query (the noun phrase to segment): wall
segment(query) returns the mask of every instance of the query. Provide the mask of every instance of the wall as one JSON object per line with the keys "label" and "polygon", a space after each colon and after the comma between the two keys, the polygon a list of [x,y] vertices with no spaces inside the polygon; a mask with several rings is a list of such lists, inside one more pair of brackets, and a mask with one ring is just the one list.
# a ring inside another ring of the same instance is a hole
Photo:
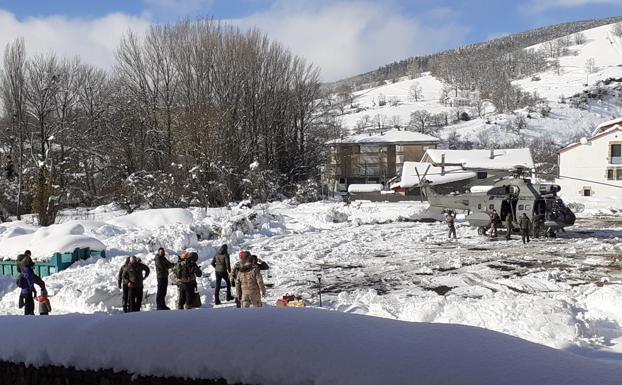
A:
{"label": "wall", "polygon": [[223,380],[212,381],[208,380],[188,380],[177,378],[135,377],[128,373],[115,373],[109,370],[93,371],[82,371],[71,368],[57,367],[43,367],[39,368],[31,367],[27,367],[23,364],[19,364],[4,362],[0,362],[0,384],[3,385],[227,385],[227,382]]}
{"label": "wall", "polygon": [[[608,180],[606,174],[609,164],[609,142],[622,141],[622,132],[617,130],[584,144],[579,145],[571,149],[564,151],[559,154],[559,159],[560,177],[556,181],[562,188],[561,192],[564,197],[574,197],[582,195],[584,187],[590,187],[592,191],[593,196],[599,197],[622,196],[622,188],[613,186],[618,186],[622,187],[622,181],[612,180]],[[580,181],[571,179],[561,178],[564,176],[586,180]],[[592,181],[613,185],[611,186],[589,182]]]}

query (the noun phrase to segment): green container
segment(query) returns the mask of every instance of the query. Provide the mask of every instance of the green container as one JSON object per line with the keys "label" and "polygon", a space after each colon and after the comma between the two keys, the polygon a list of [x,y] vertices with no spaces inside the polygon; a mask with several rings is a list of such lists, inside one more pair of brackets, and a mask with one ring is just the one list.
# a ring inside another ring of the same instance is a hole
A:
{"label": "green container", "polygon": [[[87,248],[77,248],[71,253],[54,253],[48,261],[42,262],[35,262],[34,272],[41,277],[44,277],[66,269],[78,260],[85,260],[91,257],[98,257],[105,258],[105,250],[98,251]],[[16,277],[20,274],[16,261],[0,261],[0,275],[8,275]]]}

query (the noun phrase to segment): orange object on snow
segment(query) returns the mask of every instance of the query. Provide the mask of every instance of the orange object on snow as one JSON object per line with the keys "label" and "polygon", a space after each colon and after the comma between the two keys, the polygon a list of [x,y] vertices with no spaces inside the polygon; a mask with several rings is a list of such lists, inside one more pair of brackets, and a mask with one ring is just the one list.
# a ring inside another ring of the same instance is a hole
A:
{"label": "orange object on snow", "polygon": [[286,294],[281,298],[277,300],[276,306],[279,307],[305,307],[305,303],[303,298],[300,296],[296,295],[292,295]]}

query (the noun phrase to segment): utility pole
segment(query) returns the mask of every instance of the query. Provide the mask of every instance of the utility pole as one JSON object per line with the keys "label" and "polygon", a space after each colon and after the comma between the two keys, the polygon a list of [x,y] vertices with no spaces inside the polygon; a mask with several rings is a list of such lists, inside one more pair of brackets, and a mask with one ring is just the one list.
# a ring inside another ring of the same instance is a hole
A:
{"label": "utility pole", "polygon": [[317,276],[318,282],[319,300],[319,306],[322,307],[322,288],[321,283],[322,279],[321,275],[318,274]]}

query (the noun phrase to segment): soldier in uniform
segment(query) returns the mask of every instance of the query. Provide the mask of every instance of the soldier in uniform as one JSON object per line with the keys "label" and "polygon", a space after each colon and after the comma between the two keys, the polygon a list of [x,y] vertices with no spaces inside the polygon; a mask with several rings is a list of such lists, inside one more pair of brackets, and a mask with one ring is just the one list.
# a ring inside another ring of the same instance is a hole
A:
{"label": "soldier in uniform", "polygon": [[453,211],[449,211],[446,218],[447,223],[448,227],[448,238],[452,239],[452,234],[454,239],[457,239],[455,224],[455,221],[456,215]]}

